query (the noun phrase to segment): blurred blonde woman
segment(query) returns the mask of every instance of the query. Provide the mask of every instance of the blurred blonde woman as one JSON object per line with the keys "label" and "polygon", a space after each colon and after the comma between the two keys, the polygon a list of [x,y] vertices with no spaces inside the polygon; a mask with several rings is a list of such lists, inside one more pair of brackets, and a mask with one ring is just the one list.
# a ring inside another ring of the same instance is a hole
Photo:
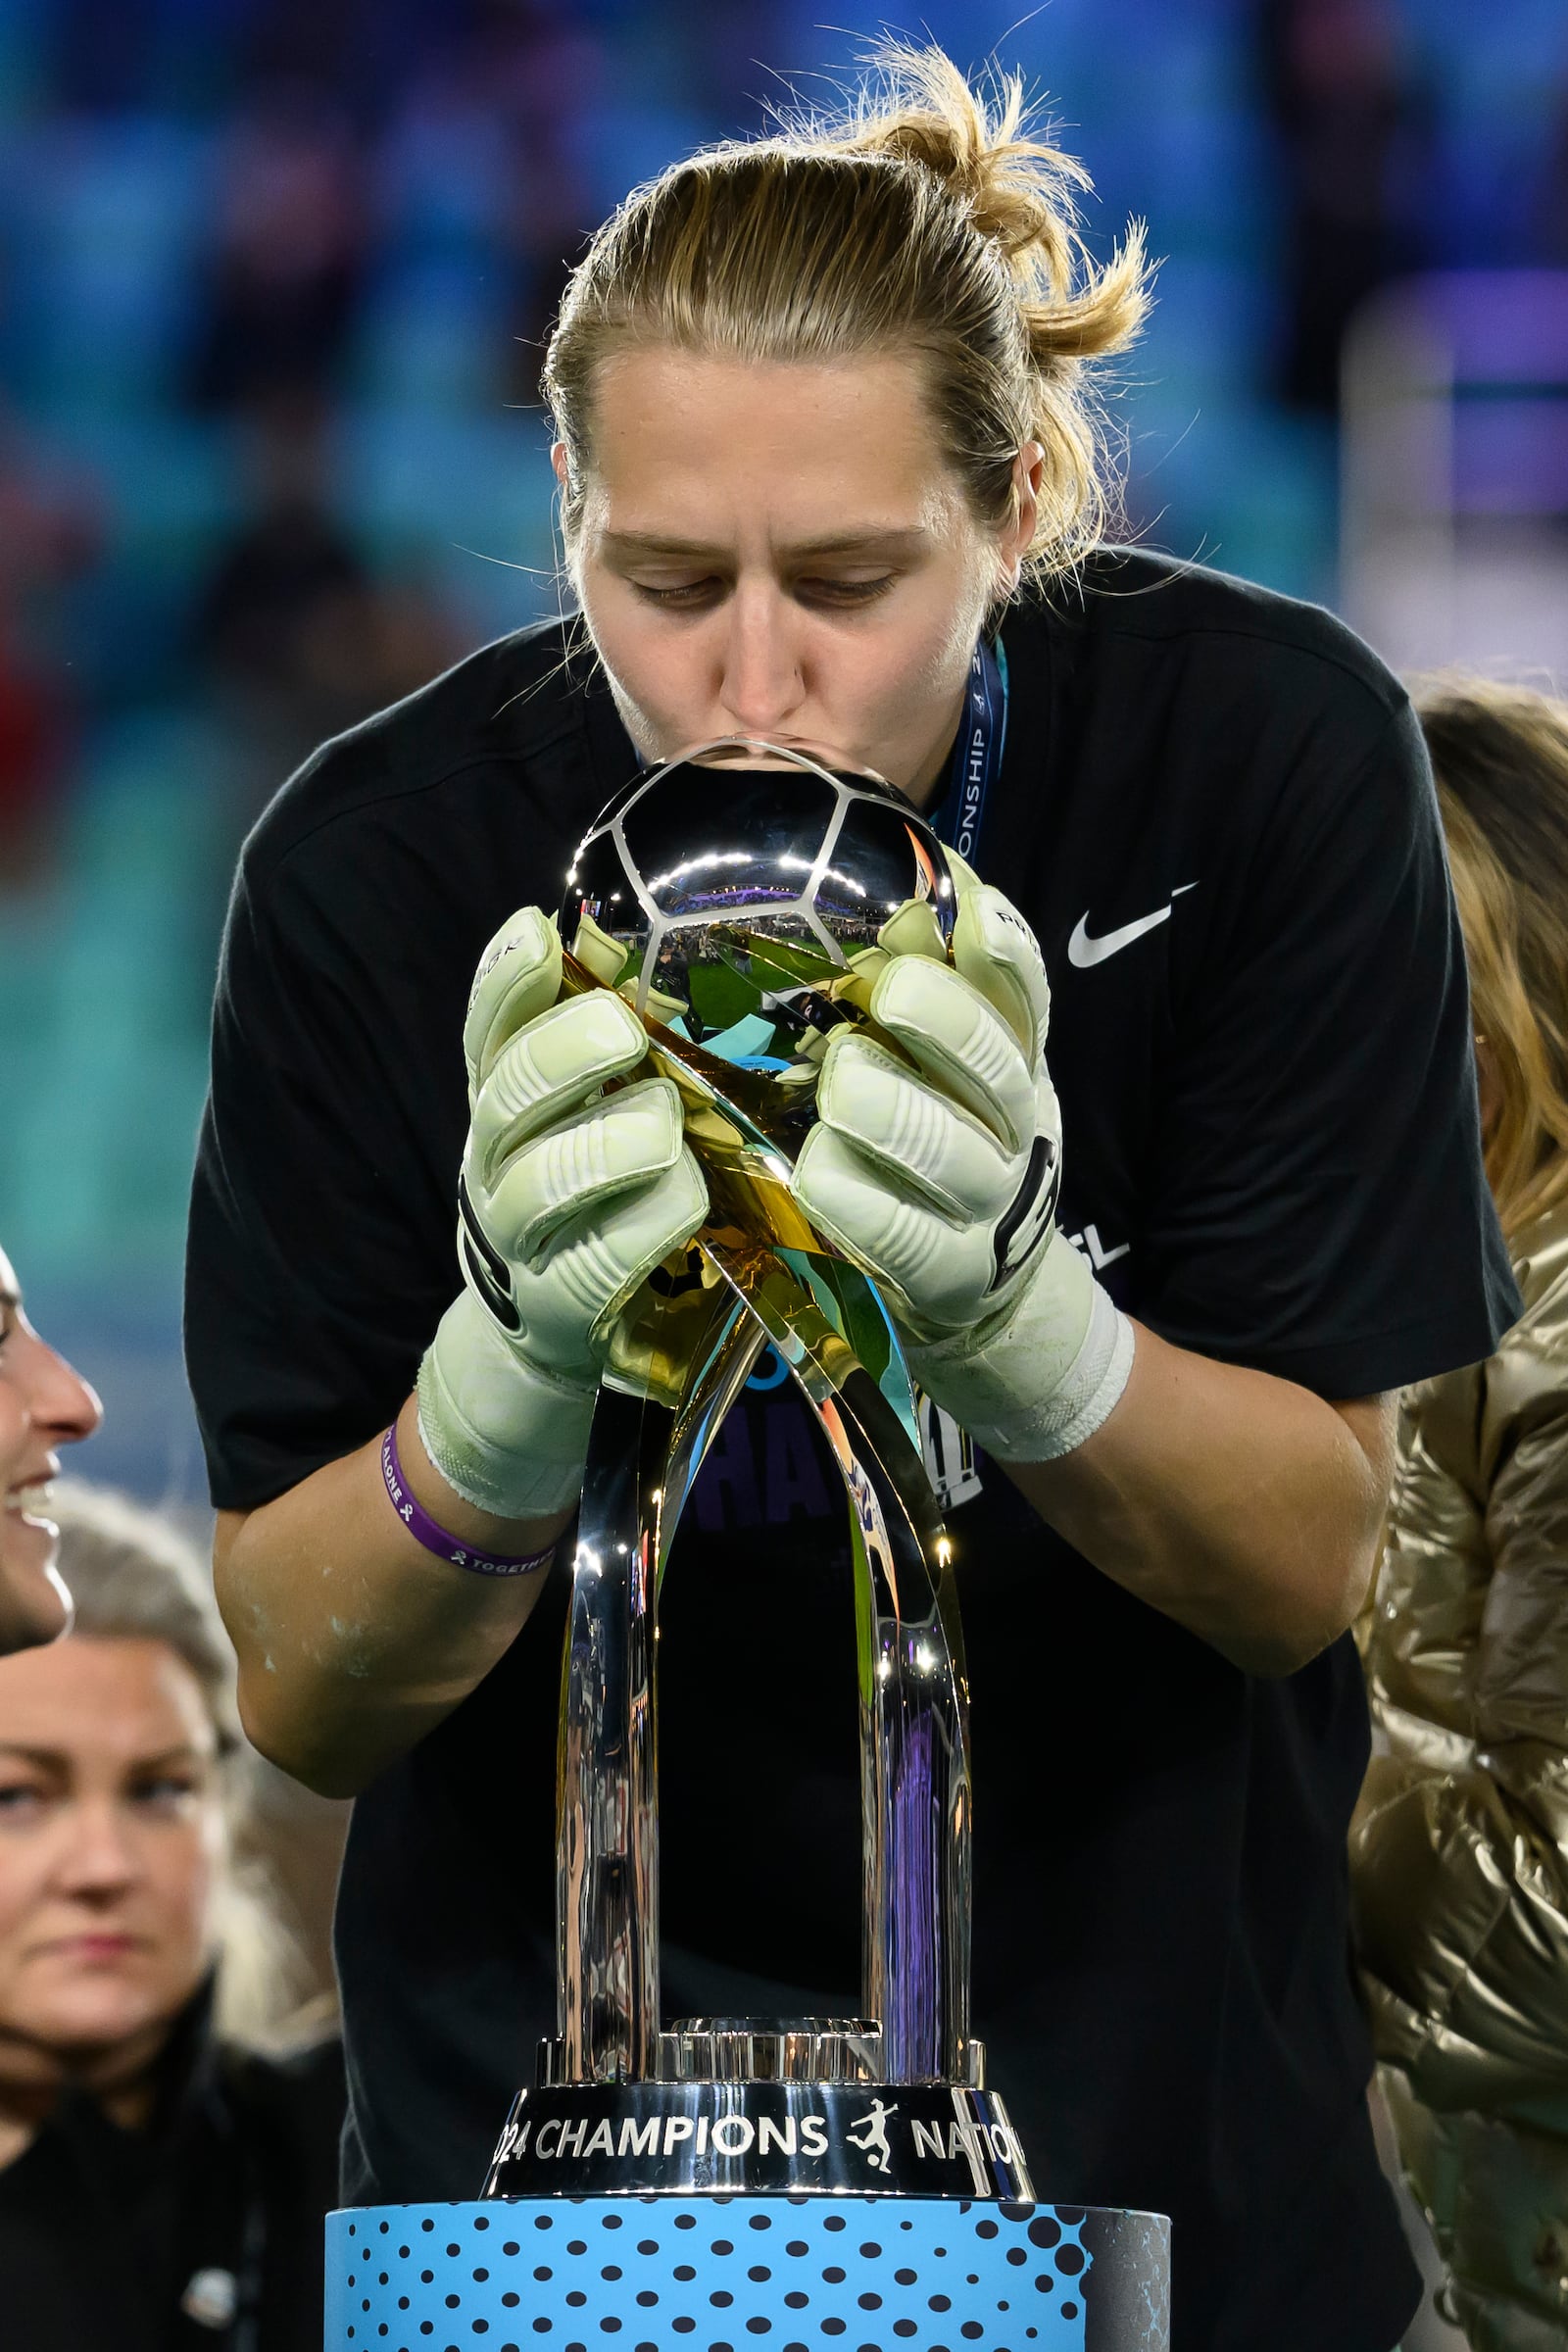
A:
{"label": "blurred blonde woman", "polygon": [[248,1767],[235,1711],[233,1659],[197,1554],[170,1522],[112,1494],[63,1487],[49,1504],[60,1529],[59,1572],[75,1604],[70,1636],[0,1659],[0,2301],[6,2341],[34,2352],[146,2352],[209,2343],[236,2352],[298,2352],[320,2341],[320,2224],[335,2185],[342,2069],[334,2043],[319,2036],[278,2056],[279,2026],[297,1998],[297,1960],[288,1938],[233,1862]]}
{"label": "blurred blonde woman", "polygon": [[1381,1735],[1351,1838],[1359,1947],[1403,2166],[1450,2275],[1447,2308],[1477,2352],[1559,2352],[1568,2339],[1568,705],[1515,688],[1447,680],[1417,699],[1437,777],[1469,962],[1488,1170],[1526,1309],[1490,1361],[1423,1383],[1405,1395],[1387,1545],[1366,1652],[1374,1716]]}

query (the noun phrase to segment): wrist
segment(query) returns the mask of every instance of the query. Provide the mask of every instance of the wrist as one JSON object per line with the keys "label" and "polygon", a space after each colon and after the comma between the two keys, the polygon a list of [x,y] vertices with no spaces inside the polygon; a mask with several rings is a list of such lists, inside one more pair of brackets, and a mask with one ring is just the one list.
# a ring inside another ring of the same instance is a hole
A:
{"label": "wrist", "polygon": [[1054,1460],[1075,1450],[1099,1429],[1118,1402],[1130,1376],[1134,1347],[1134,1327],[1109,1298],[1079,1252],[1057,1231],[1023,1293],[1002,1316],[907,1351],[910,1368],[924,1389],[997,1460],[1010,1463]]}
{"label": "wrist", "polygon": [[448,1310],[419,1367],[416,1393],[417,1440],[426,1462],[460,1503],[491,1522],[514,1523],[554,1518],[573,1507],[579,1495],[598,1383],[578,1383],[547,1372],[508,1347],[477,1300],[466,1290]]}
{"label": "wrist", "polygon": [[520,1520],[505,1519],[470,1505],[450,1487],[430,1461],[419,1437],[416,1398],[411,1397],[379,1443],[379,1467],[389,1504],[417,1544],[441,1562],[491,1578],[508,1579],[539,1572],[550,1565],[567,1515],[557,1513]]}

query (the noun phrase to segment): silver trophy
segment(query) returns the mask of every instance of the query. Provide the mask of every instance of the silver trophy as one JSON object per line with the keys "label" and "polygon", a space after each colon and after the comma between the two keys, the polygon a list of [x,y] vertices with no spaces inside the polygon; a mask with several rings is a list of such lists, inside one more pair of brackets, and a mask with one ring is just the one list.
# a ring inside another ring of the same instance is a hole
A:
{"label": "silver trophy", "polygon": [[[332,2352],[456,2350],[479,2333],[506,2352],[542,2337],[576,2352],[616,2333],[630,2352],[730,2352],[763,2334],[782,2352],[809,2352],[821,2339],[947,2352],[1167,2352],[1168,2226],[1159,2215],[1039,2202],[1003,2102],[988,2090],[969,2017],[971,1815],[966,1687],[949,1545],[922,1459],[914,1398],[895,1335],[872,1285],[813,1234],[789,1190],[790,1162],[812,1118],[817,1063],[837,1023],[867,1020],[883,924],[911,906],[928,953],[943,953],[955,913],[952,879],[935,836],[889,786],[796,752],[736,742],[703,748],[626,789],[579,849],[561,913],[568,988],[619,987],[645,1019],[654,1062],[681,1091],[687,1135],[704,1159],[711,1213],[692,1249],[661,1267],[624,1316],[594,1419],[565,1642],[559,1759],[558,2032],[541,2045],[537,2081],[516,2095],[478,2200],[355,2209],[328,2217],[325,2342]],[[858,2017],[660,2018],[655,1666],[659,1579],[704,1456],[764,1346],[771,1344],[818,1419],[843,1480],[855,1561],[862,1804],[862,1983]]]}
{"label": "silver trophy", "polygon": [[[858,2188],[1027,2201],[1034,2191],[1004,2104],[985,2087],[983,2051],[969,2026],[971,1808],[962,1648],[947,1540],[921,1457],[914,1398],[894,1333],[872,1286],[812,1234],[788,1191],[789,1157],[812,1117],[815,1065],[835,1024],[865,1020],[881,927],[901,906],[927,906],[945,942],[956,906],[941,843],[884,782],[760,743],[704,746],[632,786],[602,814],[577,853],[561,913],[569,984],[619,986],[647,1021],[655,1062],[677,1082],[710,1187],[711,1218],[685,1262],[660,1270],[600,1396],[584,1491],[565,1652],[559,1775],[558,2030],[508,2121],[485,2193],[827,2192]],[[825,1433],[845,1486],[855,1559],[862,1798],[862,1988],[858,2018],[687,2019],[661,2030],[654,1649],[658,1582],[703,1456],[764,1346],[772,1343]]]}

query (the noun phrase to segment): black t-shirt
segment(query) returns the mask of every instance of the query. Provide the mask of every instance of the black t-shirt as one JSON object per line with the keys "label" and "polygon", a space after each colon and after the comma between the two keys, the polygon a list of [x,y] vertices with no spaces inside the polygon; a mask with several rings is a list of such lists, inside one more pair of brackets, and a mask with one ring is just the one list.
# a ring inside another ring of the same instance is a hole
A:
{"label": "black t-shirt", "polygon": [[[1064,1113],[1063,1221],[1120,1304],[1175,1343],[1346,1399],[1487,1356],[1516,1306],[1480,1166],[1465,979],[1429,773],[1405,697],[1363,646],[1324,612],[1146,555],[1104,554],[1054,601],[1007,614],[1008,737],[977,858],[1036,926],[1055,997],[1049,1058]],[[1361,1680],[1348,1637],[1288,1681],[1253,1680],[1069,1550],[987,1460],[951,1512],[974,1706],[976,2024],[1046,2197],[1155,2208],[1174,2215],[1177,2352],[1389,2352],[1417,2292],[1363,2116],[1369,2057],[1348,1957],[1345,1833],[1368,1750]],[[554,904],[576,838],[636,763],[602,680],[552,625],[503,641],[320,753],[279,796],[247,846],[227,931],[191,1229],[187,1348],[219,1505],[254,1507],[387,1424],[456,1286],[453,1198],[466,1117],[460,1028],[478,953],[518,903]],[[661,1744],[666,2010],[854,2004],[858,1980],[858,1782],[851,1583],[842,1495],[804,1406],[766,1356],[701,1478],[661,1601]],[[474,2194],[511,2095],[553,2024],[553,1788],[564,1572],[559,1563],[533,1619],[481,1688],[356,1804],[338,1929],[354,2115],[350,2185],[365,2200]]]}
{"label": "black t-shirt", "polygon": [[123,2130],[84,2093],[68,2094],[22,2156],[0,2170],[0,2339],[10,2352],[308,2352],[322,2342],[323,2220],[333,2201],[344,2101],[342,2057],[335,2038],[273,2059],[212,2039],[205,1994],[180,2022],[163,2066],[156,2112],[145,2130]]}

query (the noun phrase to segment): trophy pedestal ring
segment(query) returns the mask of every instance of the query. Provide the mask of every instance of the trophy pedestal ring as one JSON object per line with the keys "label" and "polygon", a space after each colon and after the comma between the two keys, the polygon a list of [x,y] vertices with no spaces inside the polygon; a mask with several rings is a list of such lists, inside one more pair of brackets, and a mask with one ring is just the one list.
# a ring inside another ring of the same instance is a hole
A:
{"label": "trophy pedestal ring", "polygon": [[564,2196],[372,2208],[333,2214],[327,2224],[325,2345],[332,2352],[597,2352],[613,2343],[630,2352],[748,2352],[753,2343],[776,2352],[1165,2352],[1168,2224],[1160,2217],[1106,2209],[869,2194],[740,2196]]}

